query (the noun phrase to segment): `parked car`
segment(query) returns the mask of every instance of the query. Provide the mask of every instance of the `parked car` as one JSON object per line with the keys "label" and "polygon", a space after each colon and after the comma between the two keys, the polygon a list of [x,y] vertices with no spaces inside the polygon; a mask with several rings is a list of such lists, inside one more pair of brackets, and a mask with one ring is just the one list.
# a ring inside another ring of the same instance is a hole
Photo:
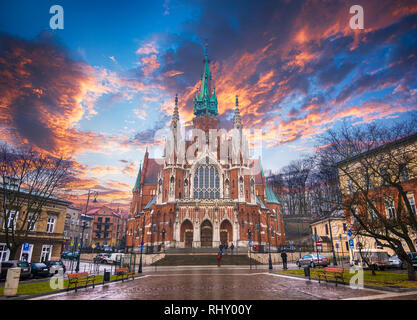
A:
{"label": "parked car", "polygon": [[66,268],[62,261],[60,260],[52,260],[44,262],[45,264],[49,269],[50,274],[52,275],[56,274],[61,270],[62,270],[64,274],[66,272]]}
{"label": "parked car", "polygon": [[45,263],[32,263],[31,266],[31,272],[33,277],[47,277],[51,275],[49,269]]}
{"label": "parked car", "polygon": [[390,267],[395,268],[403,269],[403,264],[402,260],[397,256],[399,255],[394,255],[390,257],[389,260]]}
{"label": "parked car", "polygon": [[6,278],[8,269],[20,267],[21,269],[20,278],[23,279],[31,277],[31,267],[29,263],[25,261],[14,260],[11,260],[7,261],[1,262],[1,265],[0,278],[4,279]]}
{"label": "parked car", "polygon": [[79,252],[72,252],[66,251],[61,254],[61,259],[65,259],[74,260],[78,259]]}
{"label": "parked car", "polygon": [[381,249],[362,249],[361,252],[358,250],[353,250],[353,258],[351,261],[351,266],[360,266],[363,268],[367,268],[368,264],[376,266],[378,269],[383,270],[391,265],[390,264],[389,259],[390,257],[387,252],[386,252]]}
{"label": "parked car", "polygon": [[111,259],[110,261],[110,255],[112,254],[106,254],[100,253],[102,254],[97,254],[96,257],[93,258],[93,262],[96,263],[112,263]]}
{"label": "parked car", "polygon": [[[393,255],[393,256],[389,258],[389,266],[394,268],[398,268],[402,269],[406,267],[405,266],[403,262],[398,256],[399,255]],[[408,254],[412,261],[413,267],[417,268],[417,252],[410,252],[406,253]]]}
{"label": "parked car", "polygon": [[313,268],[317,266],[320,266],[327,267],[329,263],[329,259],[321,255],[313,254],[307,254],[301,258],[296,261],[296,265],[299,267],[308,265]]}

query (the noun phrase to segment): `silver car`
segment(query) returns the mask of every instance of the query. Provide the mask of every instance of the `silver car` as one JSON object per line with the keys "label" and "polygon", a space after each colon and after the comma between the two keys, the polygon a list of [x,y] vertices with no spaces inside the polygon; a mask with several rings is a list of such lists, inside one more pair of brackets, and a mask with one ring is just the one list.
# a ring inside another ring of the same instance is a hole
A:
{"label": "silver car", "polygon": [[310,265],[313,268],[317,266],[321,266],[325,267],[328,266],[329,262],[328,258],[325,257],[321,255],[313,254],[307,254],[301,258],[296,261],[296,264],[298,267]]}
{"label": "silver car", "polygon": [[395,268],[403,269],[403,264],[402,260],[397,256],[399,255],[394,255],[389,258],[389,263],[390,267]]}

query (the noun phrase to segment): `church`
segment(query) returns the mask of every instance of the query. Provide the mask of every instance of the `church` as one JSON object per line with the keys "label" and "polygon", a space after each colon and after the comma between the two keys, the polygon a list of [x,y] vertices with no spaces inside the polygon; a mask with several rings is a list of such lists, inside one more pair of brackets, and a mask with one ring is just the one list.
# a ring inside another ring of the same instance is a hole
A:
{"label": "church", "polygon": [[226,244],[241,248],[252,245],[255,251],[266,252],[270,247],[272,252],[277,247],[285,244],[285,232],[279,202],[273,191],[267,186],[260,159],[250,159],[248,138],[242,125],[237,95],[234,112],[233,127],[230,131],[219,127],[218,102],[212,83],[209,60],[206,52],[201,83],[194,97],[194,116],[190,135],[186,135],[180,121],[177,95],[173,109],[173,114],[166,138],[162,158],[150,158],[147,149],[133,189],[126,243],[128,248],[137,252],[142,242],[148,253],[171,248],[218,248],[220,244]]}

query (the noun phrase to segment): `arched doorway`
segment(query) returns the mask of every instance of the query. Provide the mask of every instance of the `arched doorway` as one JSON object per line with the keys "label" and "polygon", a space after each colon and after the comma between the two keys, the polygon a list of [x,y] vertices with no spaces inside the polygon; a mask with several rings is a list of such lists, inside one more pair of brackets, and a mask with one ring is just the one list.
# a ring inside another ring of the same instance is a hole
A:
{"label": "arched doorway", "polygon": [[225,220],[221,223],[220,228],[220,241],[222,245],[226,244],[230,245],[230,241],[231,243],[233,240],[233,231],[231,223],[227,220]]}
{"label": "arched doorway", "polygon": [[180,231],[180,242],[184,242],[184,247],[186,248],[190,248],[192,247],[193,237],[193,226],[190,220],[186,220],[182,223]]}
{"label": "arched doorway", "polygon": [[213,229],[212,225],[209,220],[205,220],[201,225],[201,232],[200,236],[201,242],[201,247],[212,247],[213,233]]}

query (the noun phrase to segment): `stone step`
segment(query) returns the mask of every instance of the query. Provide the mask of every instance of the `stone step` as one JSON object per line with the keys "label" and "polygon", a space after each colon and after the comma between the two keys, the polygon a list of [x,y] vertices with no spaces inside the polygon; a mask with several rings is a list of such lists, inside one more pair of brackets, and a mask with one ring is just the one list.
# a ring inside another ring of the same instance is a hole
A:
{"label": "stone step", "polygon": [[[169,254],[162,259],[151,265],[164,266],[168,266],[191,265],[217,265],[217,254],[206,255],[198,254],[193,255],[189,254]],[[250,263],[249,257],[246,255],[223,255],[221,261],[221,265],[249,265]],[[253,265],[257,264],[261,264],[253,259],[252,260]]]}

